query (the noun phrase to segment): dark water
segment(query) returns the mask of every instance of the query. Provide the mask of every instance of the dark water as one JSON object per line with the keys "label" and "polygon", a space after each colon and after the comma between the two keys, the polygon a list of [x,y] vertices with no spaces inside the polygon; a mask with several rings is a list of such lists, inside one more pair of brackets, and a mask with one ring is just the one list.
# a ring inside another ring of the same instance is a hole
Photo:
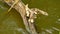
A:
{"label": "dark water", "polygon": [[[37,15],[37,19],[35,19],[35,23],[36,29],[39,34],[59,34],[60,30],[60,0],[22,0],[25,4],[29,4],[29,7],[32,8],[38,8],[42,10],[47,12],[49,15],[47,16],[43,16],[45,15],[39,14]],[[25,32],[25,27],[23,23],[22,19],[18,12],[15,11],[17,10],[12,9],[11,12],[7,13],[7,11],[9,7],[6,5],[4,4],[6,3],[0,2],[0,33],[3,34],[21,34],[20,31],[13,30],[16,28],[18,28],[22,29],[20,28],[24,29]]]}

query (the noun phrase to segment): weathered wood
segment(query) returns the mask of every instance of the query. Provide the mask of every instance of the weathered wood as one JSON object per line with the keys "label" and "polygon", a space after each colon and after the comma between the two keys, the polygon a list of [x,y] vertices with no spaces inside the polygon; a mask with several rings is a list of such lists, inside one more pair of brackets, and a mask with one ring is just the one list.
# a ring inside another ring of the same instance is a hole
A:
{"label": "weathered wood", "polygon": [[[25,4],[21,1],[20,1],[12,8],[15,8],[20,14],[22,18],[27,31],[31,34],[37,34],[36,29],[35,31],[34,23],[33,25],[30,21],[29,23],[26,17],[26,11]],[[10,2],[7,2],[5,1],[7,4],[11,6],[14,2],[12,1],[14,0],[10,0]],[[11,4],[10,5],[10,3],[11,3]]]}

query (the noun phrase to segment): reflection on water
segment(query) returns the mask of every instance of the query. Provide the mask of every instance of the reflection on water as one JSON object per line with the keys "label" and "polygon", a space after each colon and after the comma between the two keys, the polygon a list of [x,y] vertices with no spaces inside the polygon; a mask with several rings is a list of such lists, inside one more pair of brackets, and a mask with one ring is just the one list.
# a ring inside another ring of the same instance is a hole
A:
{"label": "reflection on water", "polygon": [[[46,31],[48,33],[52,34],[52,33],[54,30],[53,29],[44,29],[42,28],[42,30],[45,30],[41,32],[45,34]],[[45,31],[45,32],[44,31]]]}
{"label": "reflection on water", "polygon": [[60,24],[60,18],[58,19],[57,19],[56,23],[59,24]]}
{"label": "reflection on water", "polygon": [[49,30],[47,29],[46,29],[45,31],[51,34],[53,33]]}
{"label": "reflection on water", "polygon": [[59,31],[60,31],[60,29],[56,28],[57,27],[52,27],[54,30]]}
{"label": "reflection on water", "polygon": [[25,29],[19,28],[15,29],[19,32],[21,32],[23,34],[28,34],[23,30]]}
{"label": "reflection on water", "polygon": [[57,20],[60,21],[60,19]]}

